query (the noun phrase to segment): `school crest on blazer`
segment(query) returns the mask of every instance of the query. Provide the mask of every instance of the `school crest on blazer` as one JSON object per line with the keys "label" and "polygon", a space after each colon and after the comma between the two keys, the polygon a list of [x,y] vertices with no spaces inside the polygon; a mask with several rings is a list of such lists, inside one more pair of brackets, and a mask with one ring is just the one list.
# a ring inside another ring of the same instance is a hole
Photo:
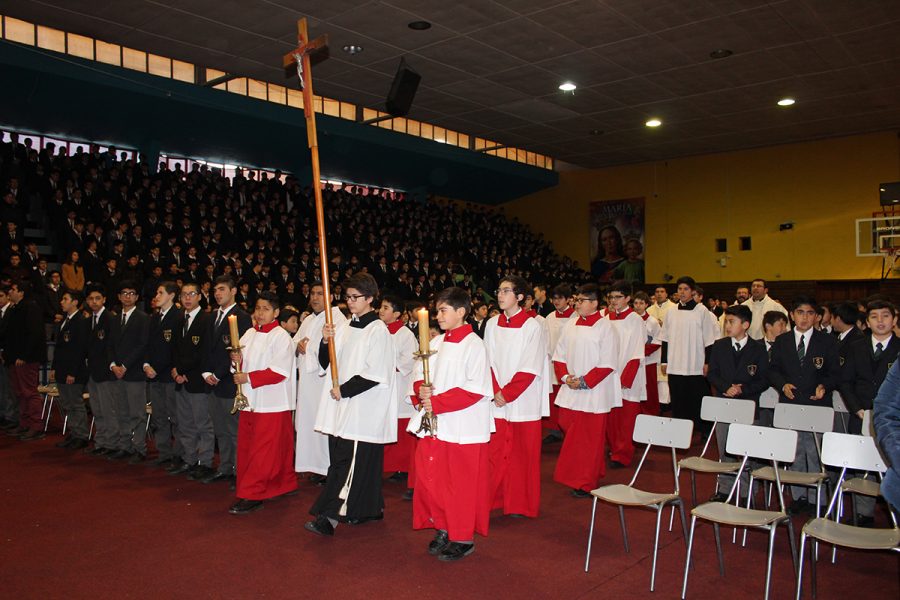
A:
{"label": "school crest on blazer", "polygon": [[200,336],[198,335],[196,335],[191,337],[191,340],[194,346],[198,345],[200,340]]}
{"label": "school crest on blazer", "polygon": [[845,363],[845,358],[844,356],[840,356],[839,359],[839,366],[843,367]]}
{"label": "school crest on blazer", "polygon": [[170,342],[172,338],[172,330],[170,329],[165,329],[167,330],[163,330],[163,337],[166,342]]}
{"label": "school crest on blazer", "polygon": [[96,334],[97,339],[100,340],[104,340],[105,338],[105,330],[102,328],[98,328]]}
{"label": "school crest on blazer", "polygon": [[824,358],[822,357],[814,357],[813,359],[813,363],[816,369],[820,369],[823,367],[824,363]]}
{"label": "school crest on blazer", "polygon": [[231,341],[230,334],[227,333],[222,335],[222,340],[224,344],[228,347],[231,345]]}
{"label": "school crest on blazer", "polygon": [[758,370],[758,366],[755,364],[750,364],[748,365],[747,366],[747,370],[748,374],[752,377],[755,376]]}
{"label": "school crest on blazer", "polygon": [[69,331],[68,330],[64,332],[62,337],[63,341],[67,343],[71,341],[71,335]]}

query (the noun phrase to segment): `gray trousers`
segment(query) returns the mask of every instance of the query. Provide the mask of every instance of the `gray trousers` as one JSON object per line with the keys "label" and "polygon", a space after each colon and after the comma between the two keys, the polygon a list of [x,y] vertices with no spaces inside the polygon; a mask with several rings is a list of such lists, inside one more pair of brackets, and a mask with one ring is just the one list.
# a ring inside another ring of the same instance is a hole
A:
{"label": "gray trousers", "polygon": [[117,442],[116,449],[132,453],[146,455],[146,385],[145,381],[133,382],[118,380],[110,383],[110,390],[117,408]]}
{"label": "gray trousers", "polygon": [[57,385],[59,392],[58,401],[63,413],[67,419],[66,424],[68,437],[78,439],[87,440],[89,431],[87,422],[85,405],[82,396],[84,389],[84,384],[67,384],[61,383]]}
{"label": "gray trousers", "polygon": [[97,382],[90,378],[88,384],[88,389],[90,396],[89,400],[95,427],[95,446],[111,450],[118,449],[117,444],[118,421],[116,404],[111,389],[113,382]]}
{"label": "gray trousers", "polygon": [[219,452],[219,463],[217,472],[231,475],[235,475],[235,466],[237,442],[238,420],[238,414],[233,415],[229,414],[234,404],[234,398],[222,398],[209,393],[209,413],[212,421]]}
{"label": "gray trousers", "polygon": [[[815,441],[814,434],[810,432],[798,432],[797,446],[795,460],[788,469],[794,471],[812,473],[820,472],[821,467]],[[790,486],[793,500],[805,499],[811,503],[815,502],[815,489],[803,486]],[[823,481],[822,488],[822,497],[818,499],[820,505],[827,506],[827,490]]]}
{"label": "gray trousers", "polygon": [[211,468],[214,453],[215,439],[212,422],[209,415],[208,398],[208,393],[191,393],[184,390],[176,390],[176,417],[178,425],[177,433],[183,450],[182,459],[189,465],[199,464]]}
{"label": "gray trousers", "polygon": [[[726,423],[717,423],[715,433],[716,440],[719,452],[719,459],[723,462],[740,462],[740,458],[726,454],[727,435],[730,424]],[[735,476],[731,472],[717,475],[717,493],[728,494],[734,484]],[[756,466],[749,460],[742,473],[740,483],[741,497],[745,498],[748,492],[750,471]]]}
{"label": "gray trousers", "polygon": [[4,419],[9,421],[18,423],[19,419],[19,404],[18,400],[13,393],[10,384],[8,372],[6,368],[0,368],[0,419]]}
{"label": "gray trousers", "polygon": [[152,421],[155,428],[154,435],[154,440],[160,459],[169,459],[182,456],[183,450],[177,434],[177,417],[174,382],[147,382],[147,400],[152,404]]}

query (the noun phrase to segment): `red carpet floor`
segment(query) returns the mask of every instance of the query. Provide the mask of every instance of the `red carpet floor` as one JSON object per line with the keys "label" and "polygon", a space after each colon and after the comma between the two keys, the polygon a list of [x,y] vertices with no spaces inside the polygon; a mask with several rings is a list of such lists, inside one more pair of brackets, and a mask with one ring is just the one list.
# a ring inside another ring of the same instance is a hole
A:
{"label": "red carpet floor", "polygon": [[[424,552],[432,534],[411,529],[411,503],[401,500],[402,485],[385,482],[386,521],[356,526],[341,525],[333,539],[316,538],[303,530],[308,510],[320,489],[303,480],[299,495],[269,502],[260,512],[238,517],[226,513],[234,498],[224,484],[201,485],[148,466],[131,466],[52,447],[59,435],[28,444],[0,434],[0,524],[0,595],[4,598],[392,598],[678,598],[686,549],[679,527],[661,534],[656,593],[649,593],[653,513],[635,508],[626,512],[632,553],[624,552],[615,509],[599,504],[590,574],[583,568],[591,501],[571,498],[551,477],[559,444],[548,446],[544,453],[542,515],[534,521],[495,516],[488,538],[478,538],[476,553],[457,563],[441,563]],[[764,584],[766,536],[754,531],[746,548],[730,544],[731,529],[723,529],[726,578],[719,577],[711,526],[699,526],[689,598],[762,598]],[[900,598],[898,555],[839,551],[837,565],[819,561],[819,598]],[[772,598],[793,598],[794,586],[786,530],[780,529],[776,543]],[[657,453],[639,482],[649,489],[668,489],[672,480],[665,453]],[[703,478],[697,483],[703,499],[711,494],[713,481]],[[630,471],[611,471],[609,482],[627,482]],[[886,517],[879,506],[878,524],[885,525]]]}

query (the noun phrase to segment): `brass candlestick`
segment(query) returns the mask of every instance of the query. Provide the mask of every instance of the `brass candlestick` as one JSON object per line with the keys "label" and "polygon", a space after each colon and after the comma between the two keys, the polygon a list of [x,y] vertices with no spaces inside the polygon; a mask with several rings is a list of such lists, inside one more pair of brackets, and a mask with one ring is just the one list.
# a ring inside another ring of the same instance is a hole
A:
{"label": "brass candlestick", "polygon": [[[236,386],[236,392],[233,406],[230,412],[232,414],[236,414],[239,410],[249,409],[252,413],[252,408],[249,407],[249,402],[247,398],[243,393],[242,388],[242,384],[238,383]],[[239,352],[243,349],[243,346],[237,345],[239,346],[230,346],[227,348],[230,353]],[[241,374],[239,361],[232,360],[232,365],[235,370],[235,374]]]}
{"label": "brass candlestick", "polygon": [[[424,432],[431,437],[436,437],[438,422],[437,416],[431,411],[426,411],[422,418],[420,425],[416,433]],[[433,351],[424,352],[420,351],[414,352],[415,359],[422,360],[423,366],[423,385],[431,387],[429,364],[429,357],[437,353]]]}

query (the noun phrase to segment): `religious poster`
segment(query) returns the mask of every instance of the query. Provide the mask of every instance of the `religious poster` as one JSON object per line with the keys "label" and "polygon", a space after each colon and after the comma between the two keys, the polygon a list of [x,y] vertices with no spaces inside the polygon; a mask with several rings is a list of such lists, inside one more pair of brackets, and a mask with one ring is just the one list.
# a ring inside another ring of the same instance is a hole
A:
{"label": "religious poster", "polygon": [[645,280],[644,245],[645,226],[644,221],[645,198],[630,198],[628,199],[591,202],[589,206],[589,223],[591,272],[601,284],[621,280],[642,284]]}

